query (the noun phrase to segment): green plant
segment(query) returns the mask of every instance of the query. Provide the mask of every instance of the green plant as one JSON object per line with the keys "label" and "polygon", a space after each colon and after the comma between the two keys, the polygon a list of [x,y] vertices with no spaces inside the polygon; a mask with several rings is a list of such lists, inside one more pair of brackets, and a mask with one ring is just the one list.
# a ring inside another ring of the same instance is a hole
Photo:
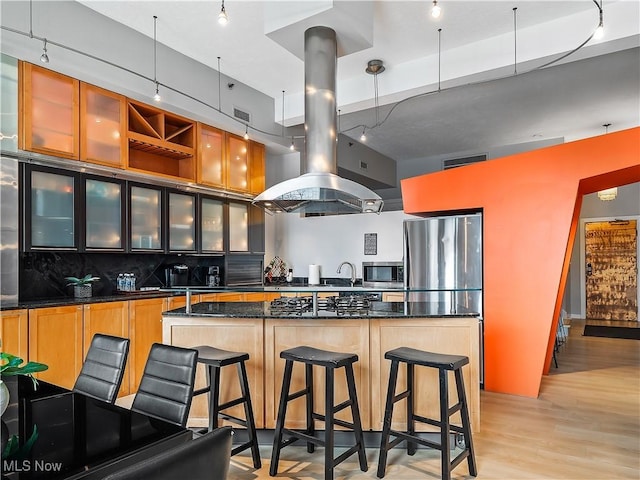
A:
{"label": "green plant", "polygon": [[88,274],[82,278],[70,276],[64,278],[69,282],[67,286],[73,285],[76,286],[80,286],[89,285],[96,281],[100,280],[100,277],[95,277],[90,274]]}
{"label": "green plant", "polygon": [[0,366],[0,376],[22,375],[29,376],[33,382],[34,388],[37,387],[37,379],[31,374],[47,370],[48,366],[42,363],[30,361],[23,365],[24,360],[21,358],[5,352],[0,352],[0,359],[2,363]]}

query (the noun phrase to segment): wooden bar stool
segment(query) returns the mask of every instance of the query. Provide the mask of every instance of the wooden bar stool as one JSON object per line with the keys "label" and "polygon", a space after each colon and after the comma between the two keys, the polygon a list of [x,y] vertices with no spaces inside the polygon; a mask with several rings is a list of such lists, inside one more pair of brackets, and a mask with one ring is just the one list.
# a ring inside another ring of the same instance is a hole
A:
{"label": "wooden bar stool", "polygon": [[[332,352],[304,346],[281,351],[280,357],[286,360],[281,394],[274,435],[274,439],[270,469],[270,475],[275,476],[277,472],[280,450],[298,440],[307,441],[307,452],[312,453],[316,445],[325,446],[325,480],[332,480],[334,467],[349,457],[354,453],[358,453],[360,467],[363,472],[368,471],[353,369],[353,363],[359,359],[356,354]],[[306,396],[306,431],[297,431],[284,428],[287,406],[288,402],[303,396]],[[313,365],[324,367],[326,376],[325,401],[325,416],[314,412],[313,397]],[[355,437],[355,445],[334,459],[334,424],[353,430]],[[349,399],[334,406],[334,380],[335,368],[345,368]],[[305,363],[305,388],[295,393],[289,394],[294,362]],[[347,407],[351,407],[352,423],[335,418],[335,414]],[[324,439],[315,437],[314,420],[325,421]],[[284,433],[291,436],[283,441]]]}
{"label": "wooden bar stool", "polygon": [[[232,449],[231,456],[250,448],[255,469],[261,468],[261,463],[255,425],[245,364],[249,357],[249,353],[227,351],[209,346],[192,347],[198,351],[198,362],[204,364],[207,368],[207,387],[195,391],[193,396],[209,392],[209,423],[208,432],[218,428],[218,419],[222,418],[246,428],[248,436],[248,441]],[[234,364],[237,366],[238,375],[242,396],[223,404],[219,404],[220,380],[220,368]],[[227,409],[240,404],[244,404],[245,420],[222,412]]]}
{"label": "wooden bar stool", "polygon": [[[391,364],[377,474],[380,479],[385,476],[387,452],[403,441],[407,441],[407,455],[414,455],[419,444],[441,451],[441,479],[451,480],[451,470],[467,458],[470,475],[476,477],[477,473],[469,416],[462,374],[462,367],[470,362],[467,356],[438,354],[405,347],[401,347],[385,353],[385,359],[391,360]],[[414,369],[415,365],[439,369],[440,421],[414,414]],[[394,403],[407,398],[407,429],[403,432],[391,430]],[[434,442],[417,436],[415,430],[415,422],[426,423],[440,428],[440,443]],[[451,433],[464,435],[465,449],[452,460],[450,451],[451,443],[450,437]],[[397,395],[395,394],[399,363],[405,363],[407,368],[407,390]],[[449,408],[448,382],[447,372],[454,371],[457,390],[458,402]],[[451,425],[449,417],[459,411],[461,412],[462,426]],[[389,441],[390,434],[396,437],[393,441]]]}

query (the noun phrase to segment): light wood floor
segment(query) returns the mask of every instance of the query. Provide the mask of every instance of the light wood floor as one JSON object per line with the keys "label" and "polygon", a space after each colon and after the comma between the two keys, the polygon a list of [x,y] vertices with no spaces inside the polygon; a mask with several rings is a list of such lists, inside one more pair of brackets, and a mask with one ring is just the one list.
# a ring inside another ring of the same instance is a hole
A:
{"label": "light wood floor", "polygon": [[[479,479],[562,479],[579,480],[640,479],[640,341],[581,336],[584,322],[573,320],[568,341],[557,355],[559,367],[543,378],[540,396],[536,399],[486,392],[481,392],[482,432],[474,436]],[[440,479],[438,454],[428,450],[421,450],[413,457],[406,457],[402,446],[390,451],[386,480]],[[291,446],[282,450],[278,478],[300,480],[323,479],[322,448],[310,456],[303,447]],[[261,447],[263,467],[257,471],[253,469],[250,457],[244,453],[232,458],[229,480],[268,479],[270,447]],[[355,455],[335,468],[335,480],[376,479],[377,449],[367,449],[369,469],[366,473],[360,472]],[[453,479],[470,479],[465,461],[453,471]]]}

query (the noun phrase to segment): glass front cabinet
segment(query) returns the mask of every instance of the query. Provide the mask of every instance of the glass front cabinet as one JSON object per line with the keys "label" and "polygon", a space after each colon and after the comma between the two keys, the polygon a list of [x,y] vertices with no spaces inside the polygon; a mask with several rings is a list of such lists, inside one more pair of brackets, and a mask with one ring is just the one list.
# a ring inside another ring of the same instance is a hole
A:
{"label": "glass front cabinet", "polygon": [[192,252],[196,251],[195,233],[196,217],[196,197],[193,195],[168,191],[168,216],[169,250],[173,252]]}
{"label": "glass front cabinet", "polygon": [[220,200],[210,197],[200,196],[200,247],[202,252],[224,252],[224,203]]}
{"label": "glass front cabinet", "polygon": [[52,249],[71,250],[78,250],[78,234],[76,213],[79,209],[78,191],[79,175],[72,172],[66,172],[51,168],[26,165],[25,170],[24,192],[25,218],[24,240],[26,250]]}
{"label": "glass front cabinet", "polygon": [[155,188],[145,185],[129,184],[129,191],[130,246],[131,251],[161,251],[164,249],[163,226],[163,190],[160,188]]}
{"label": "glass front cabinet", "polygon": [[84,177],[85,216],[84,229],[84,245],[87,250],[108,250],[123,251],[125,247],[124,223],[125,213],[125,192],[124,183],[116,180],[108,180],[101,177]]}

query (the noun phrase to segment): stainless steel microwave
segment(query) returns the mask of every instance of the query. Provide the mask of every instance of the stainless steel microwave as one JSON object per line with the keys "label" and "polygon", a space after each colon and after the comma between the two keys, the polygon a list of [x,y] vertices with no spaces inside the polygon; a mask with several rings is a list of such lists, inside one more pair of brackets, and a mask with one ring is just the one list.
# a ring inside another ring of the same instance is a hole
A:
{"label": "stainless steel microwave", "polygon": [[363,278],[363,287],[388,288],[402,288],[404,284],[404,266],[402,262],[363,262],[362,266]]}

